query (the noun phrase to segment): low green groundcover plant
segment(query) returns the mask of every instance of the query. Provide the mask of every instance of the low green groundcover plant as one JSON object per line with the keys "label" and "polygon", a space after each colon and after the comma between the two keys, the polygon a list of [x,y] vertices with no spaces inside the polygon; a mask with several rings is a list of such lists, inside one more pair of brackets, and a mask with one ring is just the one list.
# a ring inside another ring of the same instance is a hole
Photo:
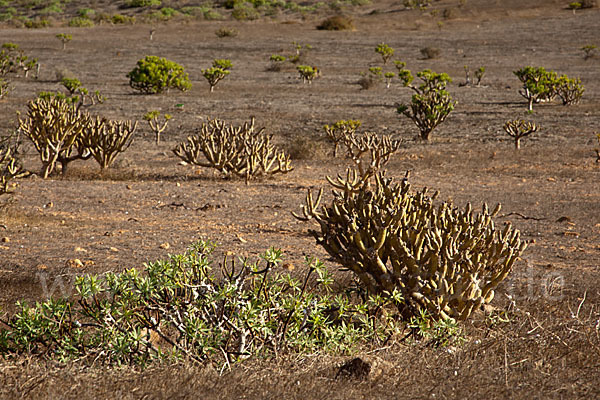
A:
{"label": "low green groundcover plant", "polygon": [[19,301],[15,314],[0,321],[0,356],[7,357],[25,354],[62,361],[81,359],[116,364],[143,365],[153,361],[186,359],[224,367],[253,356],[269,357],[285,351],[346,353],[363,344],[381,345],[400,331],[396,308],[403,301],[398,292],[371,296],[362,291],[360,296],[352,295],[350,289],[344,294],[334,293],[332,276],[319,260],[306,258],[307,275],[301,279],[275,271],[281,260],[281,251],[274,249],[267,250],[257,262],[242,258],[236,263],[226,258],[219,264],[220,274],[213,273],[211,254],[215,246],[210,241],[201,241],[192,245],[184,254],[171,256],[168,260],[148,263],[142,271],[130,269],[120,273],[109,272],[101,276],[92,275],[77,277],[75,283],[76,295],[70,298],[51,299],[31,305]]}

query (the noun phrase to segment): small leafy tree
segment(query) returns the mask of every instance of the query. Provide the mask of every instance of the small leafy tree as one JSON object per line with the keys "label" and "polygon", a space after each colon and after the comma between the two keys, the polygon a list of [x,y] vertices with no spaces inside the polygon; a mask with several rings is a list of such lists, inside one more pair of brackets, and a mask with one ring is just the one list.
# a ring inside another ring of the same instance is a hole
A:
{"label": "small leafy tree", "polygon": [[326,132],[329,139],[333,142],[334,146],[333,157],[336,157],[338,152],[339,144],[344,142],[344,139],[349,136],[353,136],[356,131],[361,125],[361,120],[340,120],[331,125],[325,125],[324,129]]}
{"label": "small leafy tree", "polygon": [[297,65],[297,70],[303,83],[306,83],[311,84],[314,79],[320,76],[320,71],[316,66],[300,65],[298,67]]}
{"label": "small leafy tree", "polygon": [[155,94],[160,93],[166,90],[168,92],[170,88],[175,88],[182,91],[186,91],[190,89],[192,85],[187,74],[182,66],[166,59],[155,56],[146,56],[145,58],[138,61],[136,67],[126,75],[130,79],[129,83],[132,88],[146,94]]}
{"label": "small leafy tree", "polygon": [[13,88],[10,83],[11,82],[3,78],[0,78],[0,99],[4,98]]}
{"label": "small leafy tree", "polygon": [[62,42],[63,46],[63,50],[67,49],[66,48],[67,43],[71,41],[72,40],[72,36],[71,34],[61,33],[59,34],[57,34],[56,37],[58,39]]}
{"label": "small leafy tree", "polygon": [[166,129],[168,123],[172,117],[170,114],[164,114],[163,117],[164,121],[159,123],[159,118],[161,114],[159,110],[153,110],[146,113],[143,118],[147,121],[151,129],[155,134],[156,144],[158,145],[160,142],[160,136],[162,132]]}
{"label": "small leafy tree", "polygon": [[410,104],[400,104],[397,108],[397,112],[404,115],[412,120],[419,129],[421,139],[428,140],[431,133],[438,125],[445,121],[454,108],[457,103],[446,90],[446,85],[451,82],[451,78],[445,73],[435,73],[428,69],[422,71],[416,74],[422,81],[422,85],[416,86],[412,85],[413,77],[410,71],[404,69],[404,63],[395,64],[399,70],[398,75],[404,85],[414,91]]}
{"label": "small leafy tree", "polygon": [[212,94],[217,83],[224,79],[226,76],[230,74],[230,71],[226,70],[216,67],[212,67],[201,71],[203,75],[207,80],[209,84],[209,90]]}
{"label": "small leafy tree", "polygon": [[[58,96],[63,99],[68,99],[70,103],[76,105],[78,109],[84,106],[91,106],[97,103],[102,104],[107,99],[96,90],[91,94],[88,89],[82,86],[82,84],[80,80],[76,78],[70,78],[66,77],[61,80],[61,83],[69,93],[69,96]],[[43,97],[48,96],[52,97],[53,92],[41,94],[37,97]]]}
{"label": "small leafy tree", "polygon": [[285,56],[277,54],[274,54],[269,57],[270,64],[267,70],[276,72],[281,71],[282,67],[284,63],[287,59]]}
{"label": "small leafy tree", "polygon": [[522,138],[528,136],[533,133],[537,131],[539,127],[535,124],[527,121],[521,120],[511,120],[513,121],[508,121],[504,124],[503,128],[509,136],[513,137],[514,141],[515,149],[520,149],[520,142]]}
{"label": "small leafy tree", "polygon": [[386,63],[393,57],[394,53],[394,49],[392,48],[388,45],[384,43],[379,43],[375,49],[375,52],[381,56],[384,64],[388,64]]}
{"label": "small leafy tree", "polygon": [[569,78],[565,75],[561,75],[555,82],[555,92],[561,99],[564,105],[578,104],[582,97],[584,92],[584,88],[579,78]]}
{"label": "small leafy tree", "polygon": [[485,76],[485,71],[486,73],[485,67],[482,66],[475,70],[476,86],[478,86],[479,87],[484,76]]}
{"label": "small leafy tree", "polygon": [[535,67],[527,66],[514,72],[513,72],[523,84],[522,89],[519,90],[519,94],[528,100],[528,111],[533,111],[533,103],[547,102],[553,100],[556,95],[555,87],[557,76],[553,71],[547,71],[542,67]]}

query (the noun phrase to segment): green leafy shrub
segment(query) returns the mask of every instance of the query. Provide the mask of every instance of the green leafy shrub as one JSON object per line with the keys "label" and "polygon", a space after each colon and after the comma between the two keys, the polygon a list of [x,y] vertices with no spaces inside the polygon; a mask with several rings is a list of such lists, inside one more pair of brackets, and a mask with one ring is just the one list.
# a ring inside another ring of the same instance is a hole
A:
{"label": "green leafy shrub", "polygon": [[285,152],[272,145],[272,136],[264,134],[264,128],[255,129],[254,119],[238,127],[231,125],[227,126],[226,122],[215,119],[203,124],[198,133],[194,136],[188,137],[187,142],[182,143],[173,150],[174,154],[186,162],[195,165],[217,169],[227,176],[234,175],[245,178],[247,183],[252,178],[280,173],[284,174],[293,170],[289,157]]}
{"label": "green leafy shrub", "polygon": [[237,3],[234,7],[231,15],[234,19],[239,20],[255,20],[261,17],[259,13],[250,3],[245,2],[241,3]]}
{"label": "green leafy shrub", "polygon": [[453,110],[457,102],[453,100],[451,96],[446,89],[446,85],[451,82],[451,78],[445,73],[435,73],[428,69],[422,71],[416,74],[422,80],[422,84],[417,87],[411,84],[413,80],[412,73],[408,70],[404,69],[405,63],[401,62],[397,62],[398,76],[402,81],[405,86],[411,89],[416,93],[412,96],[410,105],[404,104],[398,105],[397,112],[404,115],[412,120],[419,129],[421,139],[428,140],[431,133],[438,125],[445,121],[448,116]]}
{"label": "green leafy shrub", "polygon": [[231,74],[229,70],[233,65],[230,60],[226,59],[215,59],[211,68],[208,68],[202,71],[203,76],[208,80],[209,86],[209,90],[212,94],[216,85],[228,75]]}
{"label": "green leafy shrub", "polygon": [[320,75],[320,71],[316,66],[300,65],[296,67],[296,68],[301,78],[303,83],[306,83],[311,84],[314,79],[319,77]]}
{"label": "green leafy shrub", "polygon": [[337,16],[332,16],[327,18],[320,23],[317,27],[317,29],[322,30],[336,31],[349,30],[354,30],[354,22],[352,18],[347,16],[339,15],[335,15]]}
{"label": "green leafy shrub", "polygon": [[66,48],[66,44],[72,40],[72,35],[64,33],[59,33],[61,34],[57,34],[56,37],[58,39],[62,42],[63,46],[63,50],[67,49]]}
{"label": "green leafy shrub", "polygon": [[418,8],[422,10],[425,10],[430,4],[430,0],[404,0],[403,5],[407,8],[411,9]]}
{"label": "green leafy shrub", "polygon": [[130,7],[144,7],[159,6],[162,4],[161,0],[129,0],[126,4]]}
{"label": "green leafy shrub", "polygon": [[70,27],[90,27],[94,26],[94,21],[88,18],[84,17],[76,17],[69,20],[68,25]]}
{"label": "green leafy shrub", "polygon": [[508,224],[503,230],[496,229],[492,219],[500,207],[490,213],[485,204],[480,214],[474,213],[469,203],[462,211],[448,202],[434,204],[437,193],[430,197],[425,190],[412,194],[407,178],[397,183],[380,172],[365,180],[359,172],[349,169],[346,178],[328,179],[334,190],[330,204],[319,207],[323,190],[314,198],[309,190],[302,216],[294,215],[302,221],[314,220],[319,224],[319,230],[308,230],[335,261],[354,272],[364,287],[373,294],[399,293],[404,300],[401,311],[405,318],[418,317],[424,311],[432,320],[466,320],[475,309],[492,300],[495,288],[511,271],[514,263],[526,248],[526,243],[520,240],[520,233]]}
{"label": "green leafy shrub", "polygon": [[381,56],[384,64],[388,64],[386,63],[393,57],[394,53],[394,49],[392,48],[388,45],[384,43],[379,43],[375,49],[375,52]]}
{"label": "green leafy shrub", "polygon": [[266,69],[269,71],[277,72],[282,70],[284,63],[287,59],[287,57],[277,54],[272,54],[269,59],[270,63],[268,68]]}
{"label": "green leafy shrub", "polygon": [[146,56],[145,58],[138,61],[136,67],[126,75],[130,80],[129,84],[134,89],[147,94],[153,94],[160,93],[166,90],[168,92],[171,87],[182,91],[186,91],[191,88],[191,83],[187,74],[182,66],[172,61],[154,56]]}
{"label": "green leafy shrub", "polygon": [[390,312],[379,312],[389,310],[402,300],[395,291],[391,300],[375,295],[360,301],[347,294],[332,294],[332,276],[320,261],[306,258],[307,274],[302,281],[285,274],[274,272],[281,261],[281,251],[274,249],[267,250],[257,262],[245,259],[237,263],[226,259],[219,265],[221,278],[212,270],[213,243],[204,241],[194,244],[183,254],[170,256],[168,260],[147,263],[143,271],[129,269],[122,272],[78,277],[75,283],[77,295],[72,298],[52,299],[32,305],[17,302],[17,311],[3,323],[0,333],[0,355],[23,354],[64,362],[75,359],[88,358],[110,365],[146,365],[153,362],[188,360],[222,369],[252,357],[269,358],[289,352],[307,353],[322,352],[347,354],[366,344],[379,345],[402,331]]}
{"label": "green leafy shrub", "polygon": [[133,16],[128,16],[120,14],[115,14],[110,17],[110,21],[111,23],[116,25],[121,24],[134,24],[135,22],[135,17]]}
{"label": "green leafy shrub", "polygon": [[556,72],[552,71],[547,71],[542,67],[534,67],[528,66],[513,72],[523,84],[522,88],[518,93],[528,100],[528,111],[532,111],[534,103],[546,102],[553,101],[558,95],[562,100],[564,105],[577,104],[581,99],[584,92],[584,88],[579,78],[569,78],[565,75],[558,76]]}

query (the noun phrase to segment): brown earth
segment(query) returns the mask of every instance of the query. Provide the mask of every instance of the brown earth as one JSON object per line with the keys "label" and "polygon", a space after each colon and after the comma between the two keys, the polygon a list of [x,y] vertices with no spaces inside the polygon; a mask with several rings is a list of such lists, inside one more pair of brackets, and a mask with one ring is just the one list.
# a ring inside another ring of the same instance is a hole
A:
{"label": "brown earth", "polygon": [[[389,134],[404,141],[402,149],[388,165],[388,175],[400,177],[410,169],[413,188],[428,186],[459,205],[502,202],[503,208],[497,223],[512,222],[531,244],[502,289],[513,297],[497,296],[494,306],[510,309],[511,321],[484,329],[481,321],[465,323],[468,342],[457,348],[432,349],[418,343],[399,343],[361,355],[376,367],[367,380],[336,379],[337,368],[348,358],[328,355],[288,356],[275,361],[251,360],[223,376],[197,366],[153,367],[145,371],[60,366],[28,360],[0,362],[0,396],[7,398],[191,398],[594,398],[599,396],[600,340],[600,168],[594,150],[599,147],[595,134],[600,131],[600,56],[584,61],[581,46],[600,43],[600,8],[569,12],[562,1],[504,1],[470,0],[460,8],[457,1],[443,0],[433,3],[438,15],[403,8],[400,1],[376,1],[355,11],[356,31],[316,31],[320,16],[248,22],[200,22],[160,25],[150,42],[146,25],[0,30],[0,42],[14,42],[42,62],[40,79],[14,79],[15,90],[0,103],[0,132],[13,130],[18,112],[26,113],[26,103],[40,91],[61,90],[55,74],[67,69],[87,87],[102,92],[109,100],[89,111],[117,119],[138,119],[151,108],[174,114],[163,143],[157,146],[144,122],[133,145],[107,174],[99,175],[95,162],[75,162],[66,177],[23,179],[2,216],[0,252],[0,308],[11,311],[16,300],[70,294],[69,284],[77,274],[117,271],[180,252],[199,237],[217,240],[221,250],[252,257],[272,246],[283,249],[287,261],[301,273],[304,254],[328,258],[307,233],[308,224],[296,221],[289,212],[299,210],[307,189],[325,186],[324,176],[344,172],[349,160],[331,159],[321,126],[342,119],[361,119],[364,129]],[[261,181],[223,180],[212,171],[180,165],[170,150],[209,117],[241,124],[252,116],[273,135],[279,144],[302,157],[294,161],[295,170],[287,175]],[[449,73],[454,79],[448,90],[460,102],[448,120],[434,132],[430,144],[419,141],[413,123],[397,114],[393,104],[410,99],[411,92],[397,84],[361,91],[357,74],[381,63],[373,49],[381,41],[390,45],[413,72],[426,68]],[[527,65],[541,66],[581,79],[587,89],[581,104],[567,107],[558,103],[536,105],[529,116],[513,71]],[[125,77],[139,59],[152,53],[184,65],[194,84],[191,91],[149,96],[134,94]],[[293,68],[279,72],[266,71],[270,54],[292,51],[291,41],[313,45],[306,62],[321,68],[323,76],[311,85],[302,85]],[[502,129],[504,121],[524,117],[542,126],[517,152]],[[210,95],[200,72],[216,58],[232,59],[233,71]],[[482,87],[461,87],[464,65],[487,68]],[[34,148],[25,145],[25,166],[35,172],[41,167]],[[419,49],[430,46],[441,48],[440,58],[423,60]],[[215,30],[223,26],[236,28],[238,37],[217,39]],[[63,31],[74,35],[64,52],[55,35]],[[441,18],[444,8],[452,9],[452,19]],[[84,266],[73,267],[74,258]]]}

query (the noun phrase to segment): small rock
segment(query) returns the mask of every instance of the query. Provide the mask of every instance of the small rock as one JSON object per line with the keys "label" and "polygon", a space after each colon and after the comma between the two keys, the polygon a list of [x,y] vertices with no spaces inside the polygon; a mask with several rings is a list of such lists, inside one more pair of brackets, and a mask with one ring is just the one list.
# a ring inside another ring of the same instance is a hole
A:
{"label": "small rock", "polygon": [[176,184],[176,187],[180,187],[181,185],[178,181]]}
{"label": "small rock", "polygon": [[112,252],[117,252],[120,250],[114,247],[110,247],[109,250]]}
{"label": "small rock", "polygon": [[1,242],[6,243],[10,242],[10,238],[8,237],[2,237]]}
{"label": "small rock", "polygon": [[40,270],[44,270],[48,269],[48,266],[44,264],[38,264],[36,267],[36,269]]}
{"label": "small rock", "polygon": [[170,244],[167,242],[163,243],[160,246],[160,248],[165,249],[165,250],[170,248]]}
{"label": "small rock", "polygon": [[79,259],[70,259],[66,262],[66,266],[70,268],[83,268],[84,266],[83,262]]}
{"label": "small rock", "polygon": [[87,250],[81,247],[75,247],[74,251],[77,252],[87,253]]}

